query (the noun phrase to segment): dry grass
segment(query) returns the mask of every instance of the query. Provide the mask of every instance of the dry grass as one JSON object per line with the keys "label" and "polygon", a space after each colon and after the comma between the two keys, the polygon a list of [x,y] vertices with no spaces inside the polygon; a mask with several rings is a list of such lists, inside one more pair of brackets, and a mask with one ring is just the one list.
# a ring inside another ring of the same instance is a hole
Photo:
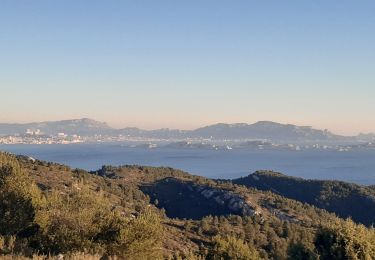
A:
{"label": "dry grass", "polygon": [[[71,253],[73,254],[63,255],[62,254],[55,256],[34,255],[33,256],[29,258],[27,257],[15,255],[8,255],[0,256],[0,260],[24,260],[28,259],[39,260],[100,260],[102,256],[98,255],[94,255],[83,253]],[[111,260],[116,260],[116,258],[111,258]]]}

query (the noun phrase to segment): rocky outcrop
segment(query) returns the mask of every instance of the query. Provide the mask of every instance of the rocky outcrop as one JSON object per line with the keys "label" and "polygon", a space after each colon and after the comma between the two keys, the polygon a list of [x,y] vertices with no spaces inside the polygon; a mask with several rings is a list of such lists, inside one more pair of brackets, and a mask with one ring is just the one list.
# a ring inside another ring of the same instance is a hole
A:
{"label": "rocky outcrop", "polygon": [[153,202],[157,201],[157,207],[165,209],[167,216],[174,218],[200,219],[205,216],[212,215],[216,216],[229,215],[251,216],[256,215],[260,215],[261,211],[254,205],[248,201],[241,195],[232,191],[197,183],[187,180],[183,180],[171,177],[170,177],[145,185],[141,186],[141,190],[150,197],[152,203]]}
{"label": "rocky outcrop", "polygon": [[241,196],[231,191],[228,191],[205,186],[192,185],[191,188],[192,189],[199,193],[207,199],[211,199],[217,203],[226,206],[230,210],[240,215],[246,216],[259,215],[260,211],[258,210]]}

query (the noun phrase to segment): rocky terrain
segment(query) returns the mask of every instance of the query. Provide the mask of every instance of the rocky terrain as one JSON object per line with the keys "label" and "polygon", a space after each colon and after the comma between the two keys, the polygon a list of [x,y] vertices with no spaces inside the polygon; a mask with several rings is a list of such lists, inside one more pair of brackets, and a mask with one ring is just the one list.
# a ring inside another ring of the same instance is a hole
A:
{"label": "rocky terrain", "polygon": [[[368,259],[375,251],[375,244],[367,242],[375,240],[375,230],[338,217],[322,209],[281,196],[278,192],[263,191],[224,180],[212,180],[167,167],[150,167],[133,165],[116,167],[104,166],[97,171],[89,172],[59,164],[39,160],[25,156],[17,156],[0,153],[0,255],[7,257],[40,257],[64,255],[68,259],[78,254],[87,258],[96,259],[115,256],[127,259],[348,259],[335,257],[338,255],[350,257],[354,249],[361,254],[359,259]],[[335,241],[339,241],[341,246],[338,253]],[[255,179],[259,180],[260,176],[255,175]]]}

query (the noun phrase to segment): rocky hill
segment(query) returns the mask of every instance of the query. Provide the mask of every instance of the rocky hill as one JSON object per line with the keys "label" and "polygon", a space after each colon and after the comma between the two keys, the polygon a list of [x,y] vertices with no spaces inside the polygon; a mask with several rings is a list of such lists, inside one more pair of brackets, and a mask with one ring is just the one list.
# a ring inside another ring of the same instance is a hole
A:
{"label": "rocky hill", "polygon": [[[11,257],[18,256],[36,257],[51,255],[64,254],[67,259],[77,259],[77,255],[97,259],[115,256],[127,259],[371,259],[375,250],[375,230],[356,224],[349,220],[345,221],[321,209],[279,195],[268,191],[262,191],[225,181],[214,180],[192,175],[175,169],[163,167],[125,166],[120,167],[104,166],[95,172],[89,172],[54,163],[36,160],[25,156],[18,157],[0,152],[0,255]],[[359,258],[351,258],[354,252]]]}
{"label": "rocky hill", "polygon": [[355,221],[367,225],[371,225],[375,224],[375,191],[373,187],[369,187],[338,181],[316,180],[306,180],[299,178],[287,176],[280,173],[265,171],[258,171],[246,177],[233,180],[233,183],[243,185],[265,191],[270,191],[279,195],[313,205],[319,208],[325,209],[330,212],[334,213],[343,218],[351,217]]}

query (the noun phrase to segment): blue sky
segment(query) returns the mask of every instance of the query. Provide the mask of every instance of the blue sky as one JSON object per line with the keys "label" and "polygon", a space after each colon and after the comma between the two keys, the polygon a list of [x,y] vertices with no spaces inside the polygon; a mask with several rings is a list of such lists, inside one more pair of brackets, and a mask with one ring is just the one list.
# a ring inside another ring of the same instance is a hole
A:
{"label": "blue sky", "polygon": [[40,0],[2,0],[0,4],[0,122],[19,122],[88,117],[107,122],[115,127],[136,126],[147,128],[192,128],[218,122],[254,122],[260,120],[268,120],[327,128],[339,133],[375,132],[375,47],[375,1],[279,1],[219,1],[182,1],[58,0],[54,1]]}

